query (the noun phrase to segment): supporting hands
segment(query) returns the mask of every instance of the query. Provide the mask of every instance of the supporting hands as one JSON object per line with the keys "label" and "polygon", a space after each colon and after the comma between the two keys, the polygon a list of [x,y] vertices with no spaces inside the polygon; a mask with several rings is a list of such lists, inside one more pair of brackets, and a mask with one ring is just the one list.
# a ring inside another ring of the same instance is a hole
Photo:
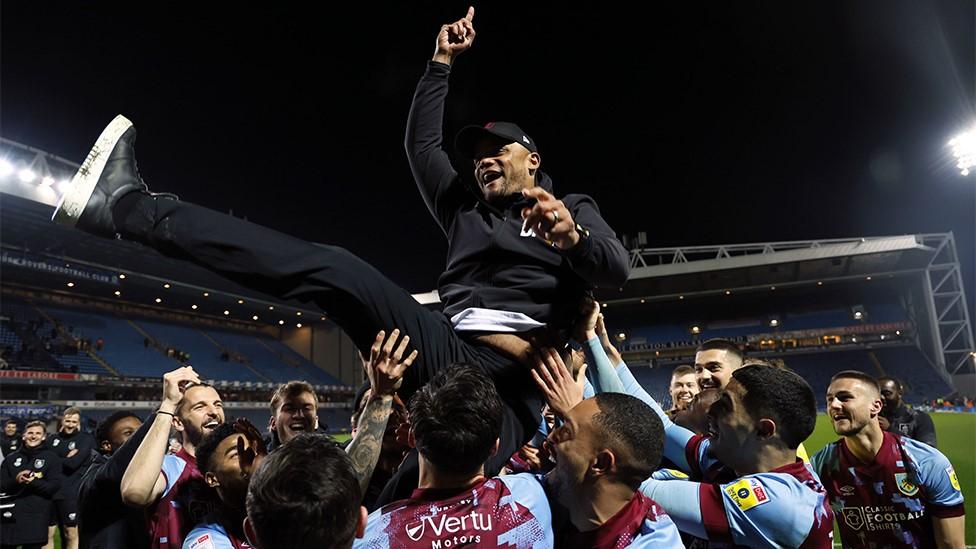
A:
{"label": "supporting hands", "polygon": [[575,246],[581,240],[571,213],[562,201],[557,199],[541,187],[532,187],[521,191],[524,197],[537,200],[531,208],[524,208],[521,213],[523,220],[523,231],[532,230],[535,235],[560,250],[567,250]]}
{"label": "supporting hands", "polygon": [[553,348],[541,349],[541,357],[537,357],[535,369],[531,371],[533,378],[545,397],[551,410],[559,417],[564,417],[569,411],[583,400],[586,364],[579,368],[575,380],[570,374],[559,354]]}
{"label": "supporting hands", "polygon": [[474,7],[469,7],[466,16],[453,23],[443,25],[437,36],[435,52],[433,60],[444,64],[451,65],[455,56],[470,48],[473,43],[476,34],[473,25]]}
{"label": "supporting hands", "polygon": [[400,333],[399,329],[394,329],[388,338],[385,338],[385,332],[381,330],[378,334],[370,350],[370,359],[366,369],[367,376],[370,382],[372,397],[392,396],[402,383],[402,377],[406,369],[414,362],[418,355],[418,351],[414,350],[408,357],[402,358],[411,338],[405,334],[394,351],[394,346]]}
{"label": "supporting hands", "polygon": [[580,313],[576,321],[573,337],[578,343],[583,344],[590,339],[597,336],[596,329],[599,319],[603,317],[600,314],[600,305],[592,296],[586,296],[581,300],[580,307]]}

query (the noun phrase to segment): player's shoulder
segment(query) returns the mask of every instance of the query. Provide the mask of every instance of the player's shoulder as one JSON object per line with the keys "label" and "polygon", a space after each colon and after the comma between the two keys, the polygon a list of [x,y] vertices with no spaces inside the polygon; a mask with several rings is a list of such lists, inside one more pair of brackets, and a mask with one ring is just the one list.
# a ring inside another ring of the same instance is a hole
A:
{"label": "player's shoulder", "polygon": [[530,498],[533,500],[546,500],[546,496],[544,486],[545,476],[533,473],[526,472],[511,475],[507,475],[495,477],[486,481],[485,486],[488,489],[496,489],[504,485],[517,501]]}
{"label": "player's shoulder", "polygon": [[927,444],[908,437],[894,435],[903,452],[919,467],[924,467],[929,464],[942,465],[943,463],[948,464],[948,459],[941,451],[934,447]]}
{"label": "player's shoulder", "polygon": [[809,458],[809,462],[815,472],[819,474],[832,469],[836,469],[839,462],[840,450],[839,446],[841,441],[838,440],[828,443],[821,449]]}
{"label": "player's shoulder", "polygon": [[183,545],[183,549],[225,549],[232,548],[233,544],[226,532],[219,524],[213,523],[203,523],[194,527],[186,537]]}

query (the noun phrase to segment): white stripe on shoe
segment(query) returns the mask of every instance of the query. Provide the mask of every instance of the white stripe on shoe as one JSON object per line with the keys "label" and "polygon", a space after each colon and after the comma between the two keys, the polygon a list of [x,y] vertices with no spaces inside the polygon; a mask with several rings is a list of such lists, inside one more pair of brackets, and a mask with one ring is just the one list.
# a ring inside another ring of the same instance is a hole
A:
{"label": "white stripe on shoe", "polygon": [[108,158],[122,136],[133,125],[131,121],[122,115],[117,115],[102,132],[80,168],[73,177],[69,188],[61,198],[51,219],[60,225],[75,226],[90,198],[105,167]]}

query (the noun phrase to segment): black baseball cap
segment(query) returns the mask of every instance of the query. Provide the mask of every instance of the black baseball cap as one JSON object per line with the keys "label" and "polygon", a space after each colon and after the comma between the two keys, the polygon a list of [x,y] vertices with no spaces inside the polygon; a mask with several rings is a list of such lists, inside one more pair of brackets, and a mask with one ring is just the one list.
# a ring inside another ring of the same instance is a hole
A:
{"label": "black baseball cap", "polygon": [[519,143],[531,152],[538,152],[535,142],[520,128],[514,123],[499,121],[487,123],[483,126],[473,125],[466,126],[459,131],[455,139],[455,149],[467,158],[474,158],[475,146],[479,139],[485,136],[493,136],[511,142]]}

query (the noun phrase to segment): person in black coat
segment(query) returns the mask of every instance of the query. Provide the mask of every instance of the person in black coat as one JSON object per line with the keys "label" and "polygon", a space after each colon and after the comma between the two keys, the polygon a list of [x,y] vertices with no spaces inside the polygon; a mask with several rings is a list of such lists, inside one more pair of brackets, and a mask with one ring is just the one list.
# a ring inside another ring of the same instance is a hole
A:
{"label": "person in black coat", "polygon": [[70,407],[63,412],[60,431],[48,440],[49,447],[60,457],[62,464],[62,487],[54,499],[55,511],[49,524],[49,546],[53,546],[53,539],[56,526],[60,528],[64,549],[77,549],[78,543],[77,496],[82,476],[91,462],[95,443],[94,437],[80,429],[81,423],[81,413],[78,408]]}
{"label": "person in black coat", "polygon": [[53,499],[61,487],[61,462],[56,453],[44,444],[46,434],[44,422],[34,421],[26,425],[21,449],[6,457],[0,467],[0,491],[12,496],[11,501],[15,506],[11,509],[4,509],[2,516],[3,523],[0,529],[0,543],[4,549],[20,545],[26,549],[41,548],[48,539],[48,524],[53,506]]}
{"label": "person in black coat", "polygon": [[19,424],[17,420],[13,418],[9,418],[4,423],[3,433],[0,436],[0,450],[3,456],[7,456],[18,450],[22,444],[22,437],[19,431]]}
{"label": "person in black coat", "polygon": [[121,478],[153,422],[142,423],[139,417],[128,411],[119,411],[109,416],[99,424],[95,435],[102,453],[95,452],[95,458],[83,476],[78,496],[79,530],[80,537],[79,544],[80,549],[127,548],[137,549],[149,547],[150,542],[146,528],[144,512],[141,508],[127,507],[122,500],[120,490]]}

